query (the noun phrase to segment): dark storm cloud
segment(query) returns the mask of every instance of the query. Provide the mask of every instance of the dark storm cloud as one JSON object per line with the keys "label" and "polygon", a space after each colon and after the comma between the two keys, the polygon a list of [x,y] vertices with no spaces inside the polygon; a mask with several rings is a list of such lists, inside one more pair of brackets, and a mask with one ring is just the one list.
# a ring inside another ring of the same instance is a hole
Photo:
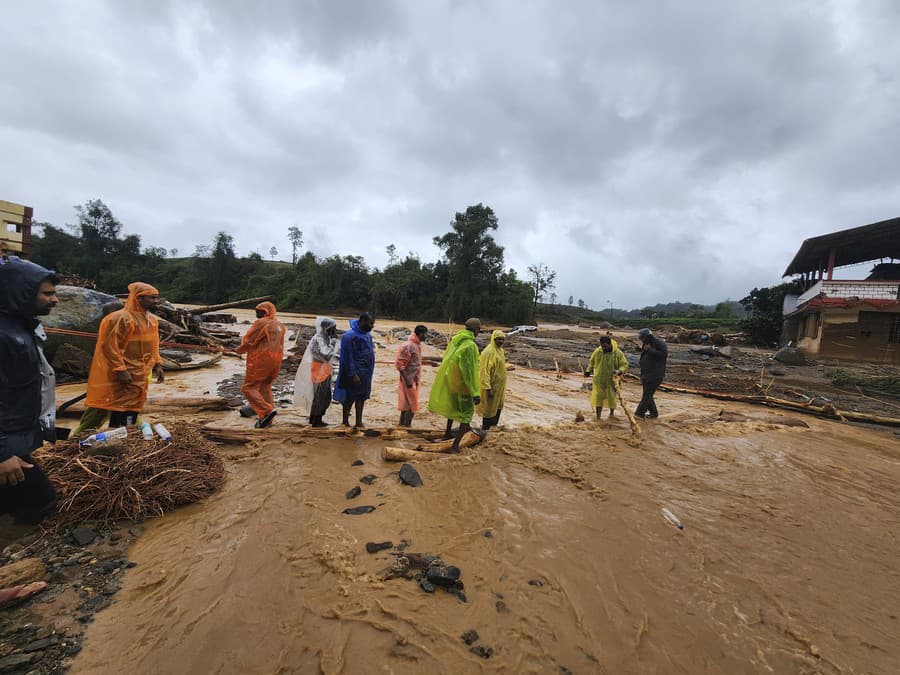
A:
{"label": "dark storm cloud", "polygon": [[446,231],[454,213],[481,201],[496,210],[508,263],[522,274],[530,263],[543,262],[558,270],[557,294],[584,298],[592,306],[634,306],[675,299],[705,302],[742,297],[752,286],[773,284],[804,237],[895,216],[900,190],[898,6],[894,3],[812,2],[377,2],[95,2],[37,2],[6,8],[10,23],[22,27],[0,43],[0,62],[14,65],[0,81],[0,96],[28,104],[0,109],[0,145],[19,161],[0,167],[0,197],[33,204],[40,219],[60,224],[72,219],[71,205],[100,196],[143,242],[189,252],[223,229],[233,234],[240,251],[290,250],[285,231],[294,223],[307,233],[307,248],[321,254],[362,254],[370,264],[384,265],[386,244],[435,260],[431,238]]}

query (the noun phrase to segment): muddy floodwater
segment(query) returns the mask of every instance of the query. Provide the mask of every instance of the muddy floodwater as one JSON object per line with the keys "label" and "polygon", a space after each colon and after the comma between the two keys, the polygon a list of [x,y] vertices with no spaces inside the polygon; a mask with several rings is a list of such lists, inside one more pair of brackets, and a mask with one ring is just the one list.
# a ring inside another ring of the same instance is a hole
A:
{"label": "muddy floodwater", "polygon": [[[626,421],[593,423],[581,379],[513,371],[503,429],[463,455],[414,464],[425,485],[414,489],[399,483],[396,466],[379,458],[385,441],[364,436],[223,446],[230,478],[220,495],[150,522],[129,553],[135,563],[113,605],[96,616],[73,671],[123,673],[900,673],[900,446],[895,435],[817,419],[679,395],[659,395],[660,420],[645,422],[640,441],[633,440]],[[403,541],[407,551],[435,554],[461,569],[466,601],[441,590],[426,594],[413,579],[383,579]],[[396,374],[379,364],[375,397],[367,416],[372,427],[393,423]],[[441,420],[425,413],[414,420],[418,427],[441,428]],[[190,388],[185,374],[169,383],[173,396]],[[395,547],[369,555],[364,544],[385,541]],[[345,515],[344,508],[373,505],[371,514]],[[685,527],[678,530],[660,511],[665,506]],[[376,357],[386,362],[397,345],[384,345]],[[230,412],[221,425],[248,426]],[[469,646],[460,636],[473,629],[479,638]],[[286,409],[278,421],[302,421]],[[344,495],[356,485],[362,493],[351,501]],[[630,384],[625,394],[635,400],[639,386]],[[589,420],[574,424],[578,410]],[[325,421],[338,421],[333,407]],[[425,371],[426,391],[434,375]]]}

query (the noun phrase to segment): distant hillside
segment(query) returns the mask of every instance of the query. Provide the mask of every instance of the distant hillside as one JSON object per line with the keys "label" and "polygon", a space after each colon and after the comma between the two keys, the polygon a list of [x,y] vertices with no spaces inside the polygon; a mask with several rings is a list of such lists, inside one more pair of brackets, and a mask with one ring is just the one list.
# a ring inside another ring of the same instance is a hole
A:
{"label": "distant hillside", "polygon": [[[612,325],[619,328],[629,326],[633,328],[652,327],[675,324],[688,328],[701,328],[723,332],[737,332],[739,323],[744,314],[742,306],[736,303],[741,309],[741,315],[720,316],[726,313],[725,302],[715,306],[703,307],[687,303],[669,303],[665,305],[657,305],[656,308],[672,308],[678,306],[690,309],[692,315],[671,313],[663,309],[647,308],[643,310],[612,310]],[[610,320],[610,310],[598,311],[566,305],[539,303],[535,318],[540,323],[562,323],[588,325],[602,325]],[[731,313],[729,305],[727,313]]]}

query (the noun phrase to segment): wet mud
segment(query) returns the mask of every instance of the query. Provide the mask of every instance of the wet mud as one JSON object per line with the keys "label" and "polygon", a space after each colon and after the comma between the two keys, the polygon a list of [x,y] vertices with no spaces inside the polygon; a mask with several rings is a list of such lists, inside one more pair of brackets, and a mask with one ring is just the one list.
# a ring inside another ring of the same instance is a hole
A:
{"label": "wet mud", "polygon": [[[677,395],[658,395],[661,418],[643,423],[640,440],[633,439],[626,419],[595,421],[580,380],[515,370],[501,424],[482,444],[459,455],[413,464],[423,484],[413,490],[398,479],[399,466],[381,461],[382,440],[369,437],[268,441],[224,448],[230,478],[220,495],[149,522],[128,555],[134,562],[113,605],[96,616],[72,672],[193,673],[508,673],[894,673],[900,671],[896,637],[900,632],[900,444],[893,435],[807,417]],[[465,600],[450,592],[430,592],[408,578],[390,576],[402,543],[407,551],[433,555],[460,571]],[[395,421],[396,373],[380,364],[366,417],[371,426]],[[443,421],[422,412],[413,425],[441,429]],[[221,413],[223,424],[247,425],[236,413]],[[375,506],[371,512],[349,515],[343,511],[358,506]],[[665,507],[684,525],[680,530],[661,511]],[[380,363],[393,351],[390,344],[376,354]],[[638,388],[628,385],[625,398],[634,402]],[[358,486],[361,493],[348,503],[347,489]],[[430,387],[434,369],[426,369],[424,381]],[[288,410],[279,419],[303,420]]]}

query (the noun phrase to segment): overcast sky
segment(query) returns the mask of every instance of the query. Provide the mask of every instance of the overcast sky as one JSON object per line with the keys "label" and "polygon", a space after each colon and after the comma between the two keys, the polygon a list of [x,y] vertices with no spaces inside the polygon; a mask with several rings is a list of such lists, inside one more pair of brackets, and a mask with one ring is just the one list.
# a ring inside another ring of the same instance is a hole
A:
{"label": "overcast sky", "polygon": [[73,205],[100,197],[142,243],[190,252],[223,229],[234,236],[239,254],[278,247],[281,259],[291,259],[286,229],[296,223],[316,255],[359,254],[373,267],[387,263],[386,245],[436,261],[432,237],[446,232],[455,212],[480,202],[495,209],[507,264],[524,277],[527,265],[541,261],[557,271],[557,296],[582,298],[593,308],[632,307],[677,300],[707,303],[743,297],[752,287],[776,283],[804,238],[900,216],[900,1],[685,0],[575,1],[302,1],[298,0],[3,2],[3,38],[0,42],[0,198],[34,206],[36,219],[59,225],[74,221]]}

